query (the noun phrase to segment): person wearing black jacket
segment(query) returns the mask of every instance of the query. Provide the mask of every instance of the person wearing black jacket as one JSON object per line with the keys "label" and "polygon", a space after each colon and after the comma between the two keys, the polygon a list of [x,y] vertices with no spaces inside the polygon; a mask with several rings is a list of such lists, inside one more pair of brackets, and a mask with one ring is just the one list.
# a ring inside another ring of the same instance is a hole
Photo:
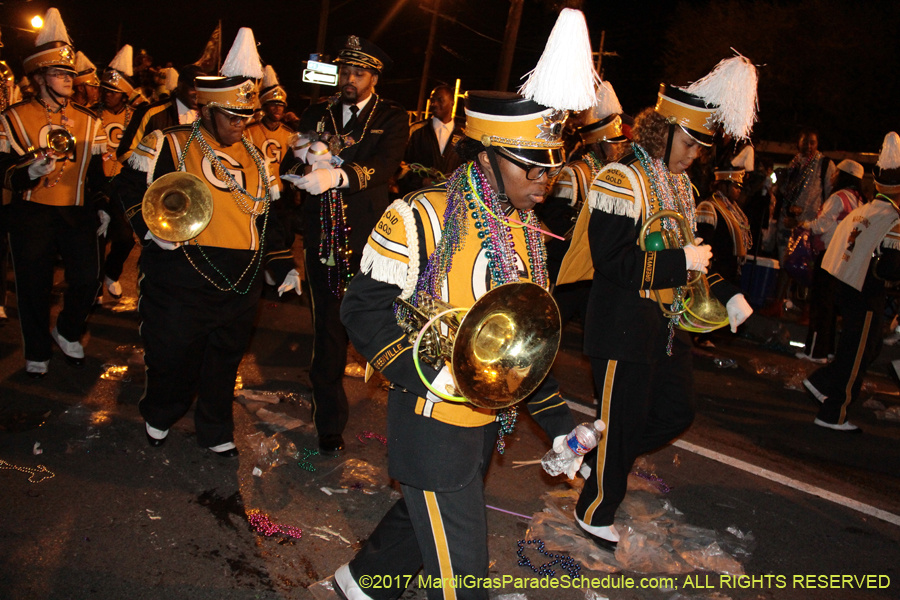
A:
{"label": "person wearing black jacket", "polygon": [[311,291],[314,328],[314,346],[310,377],[313,389],[314,419],[321,449],[328,452],[340,451],[344,445],[342,435],[350,413],[343,385],[348,339],[340,318],[340,308],[346,284],[359,267],[359,259],[368,236],[389,203],[388,183],[400,164],[408,137],[408,116],[400,105],[378,95],[374,90],[380,75],[392,62],[375,44],[354,35],[342,40],[340,53],[334,61],[340,65],[340,95],[308,108],[301,117],[299,133],[314,133],[330,142],[333,162],[319,162],[315,171],[292,155],[283,159],[281,170],[283,175],[304,175],[294,179],[295,185],[308,193],[303,205],[306,277]]}

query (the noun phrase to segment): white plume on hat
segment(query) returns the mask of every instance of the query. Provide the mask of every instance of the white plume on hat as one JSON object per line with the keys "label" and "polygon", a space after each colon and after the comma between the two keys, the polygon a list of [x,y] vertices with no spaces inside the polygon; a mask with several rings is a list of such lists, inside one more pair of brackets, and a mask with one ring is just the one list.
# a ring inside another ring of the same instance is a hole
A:
{"label": "white plume on hat", "polygon": [[589,108],[596,103],[595,86],[601,80],[594,67],[588,30],[583,13],[578,10],[566,8],[562,10],[552,31],[537,65],[527,76],[527,81],[518,89],[521,95],[544,106],[560,110],[570,110],[581,111]]}
{"label": "white plume on hat", "polygon": [[164,86],[169,92],[173,91],[177,88],[179,80],[179,74],[176,68],[170,67],[166,69],[166,76]]}
{"label": "white plume on hat", "polygon": [[114,69],[129,77],[133,76],[133,48],[126,43],[118,52],[109,64],[109,68]]}
{"label": "white plume on hat", "polygon": [[881,151],[876,165],[883,170],[895,169],[900,168],[900,136],[895,132],[889,132],[885,137]]}
{"label": "white plume on hat", "polygon": [[54,42],[64,42],[71,45],[71,39],[68,34],[59,12],[56,8],[49,8],[46,13],[43,20],[44,23],[37,35],[35,41],[35,46],[40,46],[47,43]]}
{"label": "white plume on hat", "polygon": [[680,88],[685,91],[701,98],[709,105],[716,106],[715,119],[722,124],[725,132],[738,139],[747,139],[756,120],[757,102],[757,87],[758,77],[756,67],[745,57],[737,53],[734,57],[720,61],[708,75],[686,87]]}
{"label": "white plume on hat", "polygon": [[621,114],[623,110],[612,85],[607,81],[600,81],[596,91],[597,104],[591,112],[600,118],[604,118],[613,114]]}
{"label": "white plume on hat", "polygon": [[252,30],[243,26],[239,31],[221,69],[221,75],[225,77],[236,77],[241,76],[260,80],[263,76],[263,69]]}
{"label": "white plume on hat", "polygon": [[75,63],[74,67],[77,72],[80,73],[90,70],[96,70],[95,66],[81,51],[77,51],[75,57]]}
{"label": "white plume on hat", "polygon": [[261,88],[264,89],[273,86],[279,85],[279,81],[276,73],[274,69],[271,65],[266,65],[264,72]]}

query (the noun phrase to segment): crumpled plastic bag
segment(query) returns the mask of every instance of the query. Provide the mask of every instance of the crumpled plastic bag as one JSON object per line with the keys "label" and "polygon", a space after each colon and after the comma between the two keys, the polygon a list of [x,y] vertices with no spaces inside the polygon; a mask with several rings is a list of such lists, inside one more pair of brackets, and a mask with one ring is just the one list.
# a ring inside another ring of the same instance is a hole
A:
{"label": "crumpled plastic bag", "polygon": [[527,540],[538,539],[543,541],[547,550],[553,552],[563,552],[575,558],[583,568],[598,572],[611,573],[618,572],[620,568],[612,553],[602,550],[583,534],[571,515],[567,516],[562,515],[556,510],[548,508],[543,512],[539,512],[534,515],[525,537]]}
{"label": "crumpled plastic bag", "polygon": [[615,555],[616,559],[622,566],[623,570],[632,571],[638,573],[653,573],[682,574],[691,572],[694,568],[674,552],[668,538],[668,533],[666,528],[654,522],[642,523],[633,520],[630,524],[617,525],[620,536]]}
{"label": "crumpled plastic bag", "polygon": [[358,459],[349,459],[343,463],[343,470],[341,478],[341,487],[347,487],[351,489],[371,489],[378,488],[389,483],[389,479],[384,469],[376,467],[370,463],[366,461]]}
{"label": "crumpled plastic bag", "polygon": [[689,564],[695,569],[699,570],[710,571],[732,575],[740,575],[745,574],[742,565],[722,548],[717,541],[717,535],[715,531],[689,525],[682,525],[672,530],[672,545],[675,551]]}
{"label": "crumpled plastic bag", "polygon": [[900,406],[893,406],[882,411],[880,410],[875,410],[876,417],[881,420],[885,420],[894,421],[900,422]]}
{"label": "crumpled plastic bag", "polygon": [[281,465],[296,462],[300,457],[300,453],[294,443],[279,432],[267,438],[263,432],[258,432],[247,437],[255,456],[257,466],[263,471]]}

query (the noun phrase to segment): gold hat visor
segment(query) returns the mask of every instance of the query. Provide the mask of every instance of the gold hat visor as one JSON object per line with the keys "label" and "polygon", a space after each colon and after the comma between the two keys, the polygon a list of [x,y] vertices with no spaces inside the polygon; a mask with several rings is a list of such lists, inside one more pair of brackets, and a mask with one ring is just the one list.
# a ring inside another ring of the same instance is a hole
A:
{"label": "gold hat visor", "polygon": [[655,111],[667,119],[671,123],[679,125],[700,144],[708,147],[712,145],[712,138],[716,131],[717,126],[713,116],[717,108],[701,108],[684,103],[659,93]]}

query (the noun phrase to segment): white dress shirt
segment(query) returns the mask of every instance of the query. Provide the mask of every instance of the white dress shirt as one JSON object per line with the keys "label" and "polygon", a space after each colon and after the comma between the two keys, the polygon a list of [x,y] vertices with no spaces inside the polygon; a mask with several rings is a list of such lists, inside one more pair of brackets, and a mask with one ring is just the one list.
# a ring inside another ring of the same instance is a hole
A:
{"label": "white dress shirt", "polygon": [[[342,113],[343,117],[342,126],[346,126],[353,114],[350,108],[351,104],[342,104]],[[373,96],[371,93],[366,99],[356,104],[358,110],[357,115],[361,114],[366,106]]]}
{"label": "white dress shirt", "polygon": [[455,124],[452,118],[449,123],[445,123],[436,117],[432,117],[432,122],[439,145],[441,154],[443,154],[449,140],[451,139]]}
{"label": "white dress shirt", "polygon": [[198,111],[189,108],[176,97],[176,108],[177,108],[179,124],[192,124],[198,117]]}

